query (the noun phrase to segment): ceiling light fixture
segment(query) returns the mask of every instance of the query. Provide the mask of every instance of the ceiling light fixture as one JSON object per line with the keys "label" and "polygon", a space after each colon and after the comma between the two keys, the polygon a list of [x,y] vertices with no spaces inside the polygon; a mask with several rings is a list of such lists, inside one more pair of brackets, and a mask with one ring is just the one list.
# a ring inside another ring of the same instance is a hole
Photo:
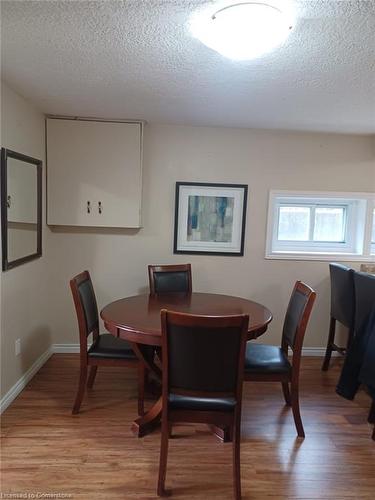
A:
{"label": "ceiling light fixture", "polygon": [[191,19],[191,33],[207,46],[226,57],[237,60],[246,60],[256,58],[270,51],[283,43],[292,29],[293,17],[292,13],[285,2],[282,9],[273,2],[267,3],[251,1],[232,4],[226,4],[221,3],[220,8],[212,13],[212,7],[199,12]]}

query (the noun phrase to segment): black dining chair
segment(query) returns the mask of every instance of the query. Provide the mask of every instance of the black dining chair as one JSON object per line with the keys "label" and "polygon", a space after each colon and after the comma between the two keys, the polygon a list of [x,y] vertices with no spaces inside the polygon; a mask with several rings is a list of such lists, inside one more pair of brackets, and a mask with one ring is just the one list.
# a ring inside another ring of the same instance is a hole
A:
{"label": "black dining chair", "polygon": [[[119,366],[130,365],[137,366],[137,358],[127,341],[115,337],[111,334],[99,334],[99,321],[97,304],[93,286],[90,275],[88,271],[84,271],[70,280],[70,286],[76,311],[79,329],[80,343],[80,375],[78,388],[72,412],[74,414],[79,413],[86,387],[86,382],[88,388],[92,388],[96,375],[98,366]],[[138,391],[138,411],[139,415],[144,415],[144,391],[145,369],[142,363],[138,363],[139,374]],[[89,349],[87,347],[88,338],[92,333],[92,343]],[[87,378],[89,366],[90,372],[88,379]]]}
{"label": "black dining chair", "polygon": [[192,283],[191,264],[181,264],[177,265],[149,265],[148,268],[150,292],[151,294],[170,293],[176,293],[181,292],[188,293],[192,293]]}
{"label": "black dining chair", "polygon": [[161,310],[162,334],[162,428],[158,487],[157,491],[159,496],[167,495],[165,488],[168,448],[168,442],[172,425],[177,422],[209,423],[217,426],[222,425],[231,429],[233,437],[233,463],[234,497],[237,500],[241,499],[240,462],[240,435],[243,369],[249,317],[245,315],[233,316],[200,316]]}
{"label": "black dining chair", "polygon": [[[338,352],[343,355],[345,355],[353,339],[355,328],[354,322],[355,316],[354,278],[353,280],[354,270],[343,265],[335,263],[330,263],[329,267],[330,271],[331,295],[330,324],[326,351],[322,367],[323,372],[328,370],[332,352]],[[335,344],[336,321],[348,328],[348,335],[346,347],[340,347]]]}
{"label": "black dining chair", "polygon": [[371,312],[375,304],[375,276],[367,273],[354,271],[354,278],[355,311],[354,328],[355,334],[363,329],[363,328],[367,322]]}
{"label": "black dining chair", "polygon": [[[366,386],[370,397],[372,401],[368,417],[368,421],[370,424],[375,424],[375,303],[366,326],[365,338],[363,340],[363,357],[358,378],[359,382]],[[374,425],[372,439],[375,440],[375,425]]]}
{"label": "black dining chair", "polygon": [[[298,436],[305,438],[305,434],[301,418],[299,404],[299,376],[302,347],[306,329],[316,295],[315,291],[304,283],[296,281],[286,313],[282,334],[281,347],[247,342],[244,380],[254,382],[281,382],[286,405],[291,406]],[[292,350],[291,363],[288,358],[288,348]]]}
{"label": "black dining chair", "polygon": [[[367,386],[372,397],[375,395],[375,371],[374,367],[375,355],[375,276],[361,272],[354,272],[355,308],[354,334],[353,341],[345,359],[337,386],[336,391],[339,395],[347,399],[352,400],[363,383]],[[375,404],[373,400],[368,417],[369,423],[375,423]],[[375,438],[375,430],[373,436]]]}
{"label": "black dining chair", "polygon": [[[362,272],[354,272],[355,307],[356,312],[355,314],[354,329],[355,333],[363,331],[375,306],[375,275]],[[373,400],[368,417],[368,423],[375,423],[375,400]],[[375,427],[374,429],[373,439],[375,439]],[[373,338],[370,344],[374,345]],[[372,384],[375,388],[375,379]],[[372,359],[374,359],[374,355],[372,352]],[[370,352],[366,354],[370,357]],[[371,335],[375,335],[375,331],[374,333]]]}

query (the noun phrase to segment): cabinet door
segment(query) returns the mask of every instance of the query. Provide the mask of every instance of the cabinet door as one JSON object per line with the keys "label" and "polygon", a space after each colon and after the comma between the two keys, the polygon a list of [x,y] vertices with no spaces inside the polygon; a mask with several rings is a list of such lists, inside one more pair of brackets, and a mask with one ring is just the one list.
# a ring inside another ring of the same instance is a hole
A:
{"label": "cabinet door", "polygon": [[140,123],[124,123],[58,119],[48,118],[47,123],[47,158],[48,210],[47,223],[53,225],[66,225],[120,227],[140,227],[141,192],[141,140],[142,136]]}

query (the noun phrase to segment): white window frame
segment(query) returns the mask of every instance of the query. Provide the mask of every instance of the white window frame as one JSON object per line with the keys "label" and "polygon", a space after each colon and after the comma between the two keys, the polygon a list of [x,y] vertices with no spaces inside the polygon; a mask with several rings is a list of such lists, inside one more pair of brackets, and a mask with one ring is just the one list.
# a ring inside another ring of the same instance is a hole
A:
{"label": "white window frame", "polygon": [[[269,198],[266,245],[266,259],[318,260],[365,261],[374,260],[375,252],[375,244],[371,244],[371,235],[373,212],[375,205],[375,193],[339,192],[321,192],[299,191],[271,190]],[[307,206],[314,209],[320,206],[345,207],[347,214],[344,242],[320,242],[306,241],[278,241],[279,215],[279,208],[284,205],[291,206]]]}
{"label": "white window frame", "polygon": [[370,255],[372,256],[372,260],[374,260],[375,258],[375,240],[373,243],[371,240],[372,232],[373,222],[375,218],[375,200],[373,200],[372,205],[370,202],[370,206],[369,211],[370,211],[372,215],[370,218],[369,222],[370,226],[369,230],[370,236]]}

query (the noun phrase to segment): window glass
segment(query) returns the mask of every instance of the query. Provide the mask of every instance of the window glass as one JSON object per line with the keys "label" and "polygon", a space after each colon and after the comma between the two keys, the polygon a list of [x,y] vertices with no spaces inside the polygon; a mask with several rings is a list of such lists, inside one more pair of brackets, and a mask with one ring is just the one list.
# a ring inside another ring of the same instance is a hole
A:
{"label": "window glass", "polygon": [[282,206],[279,210],[278,240],[295,241],[306,241],[309,239],[310,223],[310,214],[311,210],[309,207],[287,206]]}
{"label": "window glass", "polygon": [[328,242],[345,242],[345,216],[346,212],[344,207],[316,207],[315,212],[315,220],[313,236],[313,241]]}

